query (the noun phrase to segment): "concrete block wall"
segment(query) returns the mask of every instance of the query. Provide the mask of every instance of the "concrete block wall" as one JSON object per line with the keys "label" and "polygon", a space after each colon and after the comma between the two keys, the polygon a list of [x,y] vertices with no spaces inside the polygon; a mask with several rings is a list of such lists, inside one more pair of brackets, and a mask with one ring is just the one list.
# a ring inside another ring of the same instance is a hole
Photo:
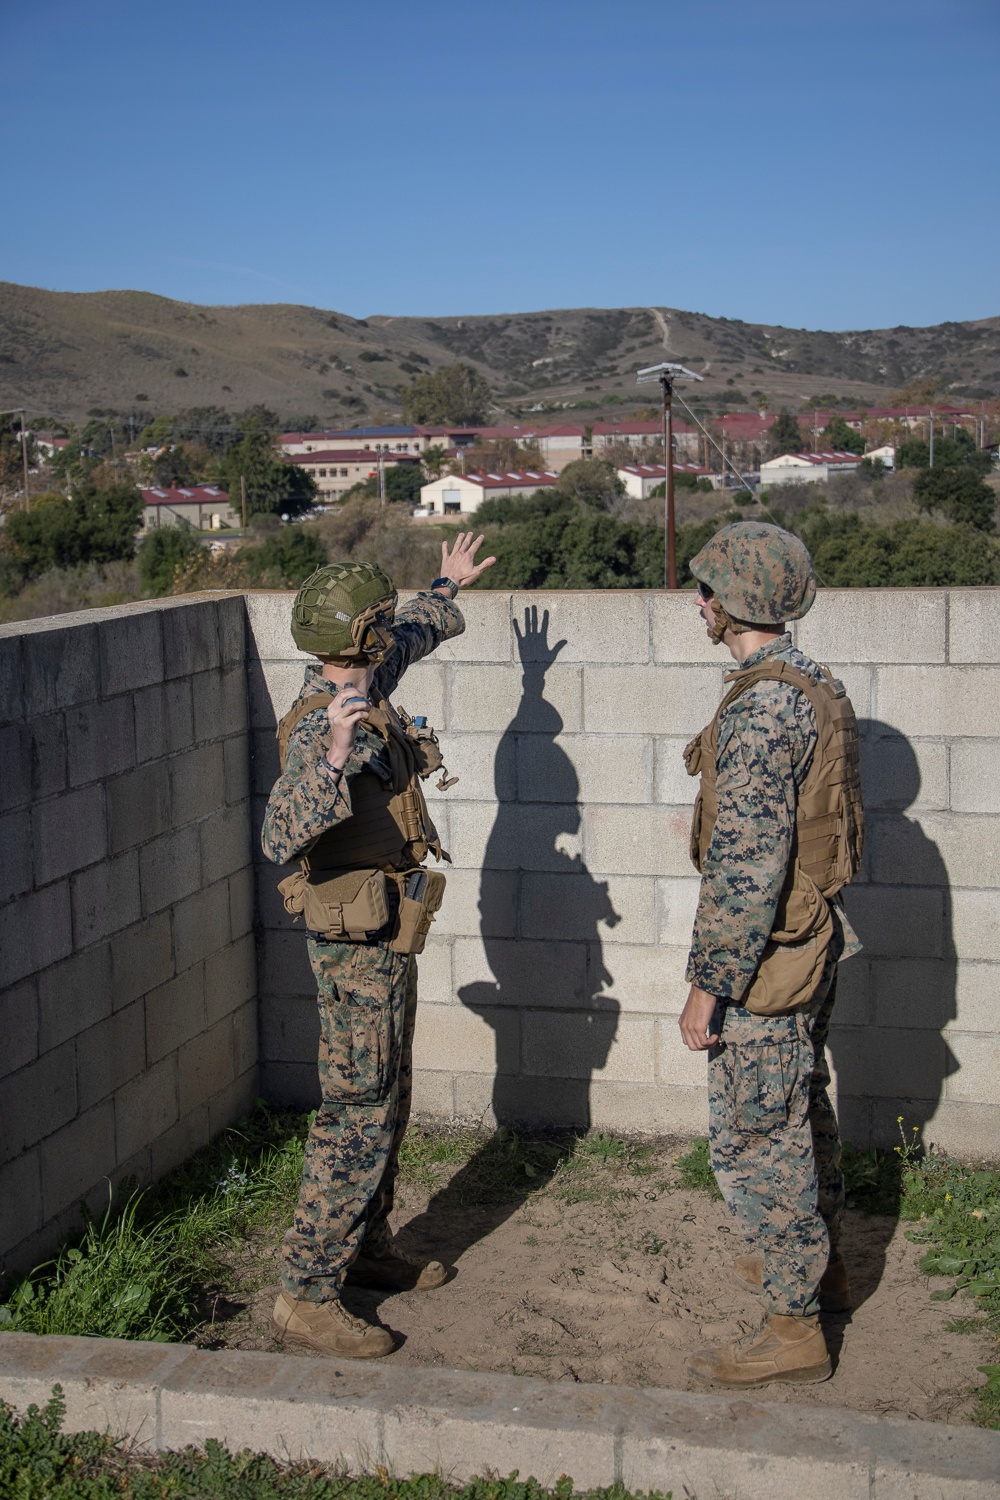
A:
{"label": "concrete block wall", "polygon": [[81,1199],[97,1213],[108,1203],[109,1183],[130,1176],[149,1181],[176,1165],[246,1109],[256,1095],[257,1029],[243,599],[236,595],[166,601],[84,612],[0,628],[0,1191],[0,1250],[11,1270],[39,1262],[78,1220]]}
{"label": "concrete block wall", "polygon": [[[445,902],[420,966],[421,1006],[416,1039],[416,1107],[425,1117],[562,1123],[641,1131],[693,1132],[705,1128],[705,1061],[680,1047],[676,1022],[686,994],[683,972],[698,886],[686,851],[694,784],[684,773],[681,748],[715,711],[731,659],[708,642],[690,593],[560,592],[463,596],[468,631],[410,671],[396,697],[411,713],[424,712],[439,731],[457,787],[429,798],[453,860]],[[1000,968],[1000,741],[1000,592],[961,590],[823,590],[811,614],[794,629],[798,644],[845,679],[861,721],[868,818],[866,865],[846,901],[866,951],[843,965],[831,1052],[845,1133],[859,1145],[896,1142],[898,1115],[950,1150],[996,1156],[1000,1129],[1000,1040],[995,999]],[[315,1101],[315,999],[301,933],[293,929],[274,893],[279,874],[257,851],[263,1088],[270,1098],[303,1104]],[[276,770],[274,725],[300,688],[304,661],[288,636],[289,596],[249,595],[250,700],[256,829]]]}

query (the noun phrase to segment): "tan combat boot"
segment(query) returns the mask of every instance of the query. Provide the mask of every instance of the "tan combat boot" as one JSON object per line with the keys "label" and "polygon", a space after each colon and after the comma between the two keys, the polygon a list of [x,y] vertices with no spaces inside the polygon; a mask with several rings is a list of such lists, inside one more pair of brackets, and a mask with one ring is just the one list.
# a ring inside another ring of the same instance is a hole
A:
{"label": "tan combat boot", "polygon": [[400,1291],[436,1289],[448,1279],[448,1269],[438,1261],[424,1262],[408,1255],[390,1240],[376,1246],[363,1246],[348,1272],[348,1280],[353,1284],[376,1289]]}
{"label": "tan combat boot", "polygon": [[688,1371],[702,1380],[729,1387],[748,1387],[776,1381],[809,1383],[826,1380],[832,1374],[832,1366],[818,1317],[795,1317],[771,1313],[754,1335],[718,1349],[706,1348],[699,1350],[688,1359]]}
{"label": "tan combat boot", "polygon": [[[839,1313],[850,1311],[852,1303],[848,1271],[840,1251],[833,1251],[827,1269],[821,1280],[819,1289],[821,1309],[826,1312]],[[737,1280],[758,1294],[762,1289],[763,1256],[757,1254],[738,1256],[733,1264]]]}
{"label": "tan combat boot", "polygon": [[318,1303],[293,1299],[283,1291],[278,1296],[272,1315],[272,1326],[279,1343],[288,1343],[310,1349],[322,1354],[358,1358],[376,1358],[390,1353],[395,1347],[394,1338],[385,1327],[370,1324],[350,1314],[338,1298]]}

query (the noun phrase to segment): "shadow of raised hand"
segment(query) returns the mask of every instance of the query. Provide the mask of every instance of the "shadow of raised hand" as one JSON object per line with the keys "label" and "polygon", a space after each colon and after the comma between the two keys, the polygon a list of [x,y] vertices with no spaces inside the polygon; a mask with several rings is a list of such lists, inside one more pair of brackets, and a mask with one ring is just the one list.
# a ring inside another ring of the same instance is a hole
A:
{"label": "shadow of raised hand", "polygon": [[517,636],[519,657],[524,667],[541,668],[543,671],[554,662],[558,654],[567,645],[567,640],[563,639],[552,645],[548,644],[549,610],[543,610],[541,625],[539,626],[537,605],[525,609],[523,634],[515,619],[514,629]]}

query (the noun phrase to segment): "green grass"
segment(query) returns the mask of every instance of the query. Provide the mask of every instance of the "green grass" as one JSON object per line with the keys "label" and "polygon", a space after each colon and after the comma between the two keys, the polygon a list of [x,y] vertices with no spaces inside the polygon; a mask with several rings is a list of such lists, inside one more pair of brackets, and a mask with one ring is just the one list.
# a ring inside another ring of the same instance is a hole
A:
{"label": "green grass", "polygon": [[399,1480],[381,1466],[371,1474],[352,1476],[334,1467],[310,1462],[286,1463],[245,1450],[233,1455],[224,1444],[208,1439],[204,1448],[145,1455],[110,1435],[93,1432],[65,1434],[61,1430],[65,1407],[62,1390],[58,1385],[43,1410],[32,1404],[23,1417],[0,1401],[0,1494],[21,1500],[551,1500],[569,1500],[578,1495],[590,1500],[670,1500],[670,1493],[631,1494],[621,1486],[578,1492],[568,1476],[548,1490],[532,1478],[521,1480],[516,1470],[506,1478],[483,1478],[461,1485],[432,1473]]}

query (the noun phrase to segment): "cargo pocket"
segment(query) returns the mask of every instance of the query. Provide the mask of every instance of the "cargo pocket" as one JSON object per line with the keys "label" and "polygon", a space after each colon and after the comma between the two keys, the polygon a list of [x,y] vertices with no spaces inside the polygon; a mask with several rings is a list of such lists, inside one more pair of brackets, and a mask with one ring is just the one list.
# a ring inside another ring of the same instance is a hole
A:
{"label": "cargo pocket", "polygon": [[388,974],[380,985],[378,972],[372,972],[371,957],[375,958],[374,969],[379,970],[385,950],[375,946],[370,950],[360,946],[354,950],[350,982],[338,985],[321,999],[320,1081],[325,1098],[357,1103],[376,1103],[384,1097],[389,1088],[391,1047],[391,987]]}
{"label": "cargo pocket", "polygon": [[794,1082],[791,1050],[778,1044],[768,1044],[760,1046],[733,1048],[732,1107],[732,1125],[736,1130],[751,1134],[767,1134],[787,1125],[792,1090]]}

